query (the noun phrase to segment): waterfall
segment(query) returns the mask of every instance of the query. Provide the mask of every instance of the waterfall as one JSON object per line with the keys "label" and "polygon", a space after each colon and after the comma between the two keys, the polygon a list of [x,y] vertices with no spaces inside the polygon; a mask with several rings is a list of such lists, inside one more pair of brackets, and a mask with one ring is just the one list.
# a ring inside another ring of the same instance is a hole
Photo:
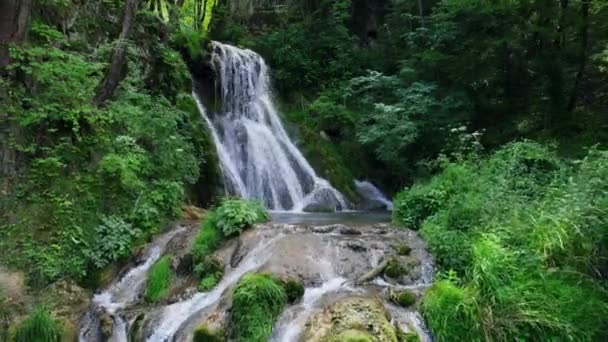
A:
{"label": "waterfall", "polygon": [[393,211],[393,205],[391,201],[386,197],[382,191],[369,181],[363,181],[355,180],[356,189],[363,201],[362,202],[363,209],[368,210],[375,210],[380,209]]}
{"label": "waterfall", "polygon": [[219,113],[208,113],[195,90],[194,96],[202,116],[208,125],[217,150],[227,194],[262,201],[266,207],[272,210],[311,211],[336,211],[349,208],[344,196],[323,179],[317,176],[314,170],[286,133],[273,102],[269,84],[268,69],[262,57],[250,50],[237,48],[229,45],[213,42],[212,61],[216,76],[216,85],[222,105]]}

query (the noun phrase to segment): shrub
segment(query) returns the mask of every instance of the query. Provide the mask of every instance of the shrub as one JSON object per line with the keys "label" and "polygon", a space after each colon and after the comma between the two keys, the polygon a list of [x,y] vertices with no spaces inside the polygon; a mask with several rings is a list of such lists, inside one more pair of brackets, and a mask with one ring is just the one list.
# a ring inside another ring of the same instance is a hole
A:
{"label": "shrub", "polygon": [[405,290],[393,294],[391,299],[397,304],[403,307],[408,307],[416,303],[417,299],[417,298],[416,294],[411,291]]}
{"label": "shrub", "polygon": [[211,210],[205,218],[201,225],[201,227],[195,239],[192,252],[195,263],[202,262],[206,257],[214,252],[222,241],[223,237],[221,233],[216,226],[217,218],[216,220],[217,214]]}
{"label": "shrub", "polygon": [[240,199],[229,199],[223,201],[221,205],[216,209],[216,217],[215,226],[222,232],[224,236],[228,237],[240,234],[244,230],[251,227],[253,224],[267,221],[269,218],[268,214],[262,204],[256,201],[251,201]]}
{"label": "shrub", "polygon": [[204,260],[196,265],[194,269],[194,273],[197,278],[201,279],[198,287],[199,291],[207,291],[213,288],[219,281],[223,275],[223,267],[220,260],[217,259],[210,256],[207,256]]}
{"label": "shrub", "polygon": [[149,271],[144,298],[149,302],[157,302],[162,299],[164,299],[168,292],[171,282],[172,274],[170,266],[170,260],[168,256],[164,256],[153,265]]}
{"label": "shrub", "polygon": [[14,339],[17,342],[59,342],[61,339],[62,332],[59,326],[51,317],[47,310],[39,308],[17,327]]}
{"label": "shrub", "polygon": [[305,290],[304,286],[300,280],[293,277],[275,277],[274,279],[284,290],[286,294],[288,303],[294,303],[299,299],[303,297]]}
{"label": "shrub", "polygon": [[238,283],[234,290],[233,296],[232,319],[230,323],[230,327],[231,337],[237,341],[264,342],[268,340],[272,332],[273,325],[284,307],[287,303],[287,296],[284,290],[271,276],[263,274],[246,274]]}
{"label": "shrub", "polygon": [[[606,325],[602,321],[608,311],[605,288],[596,278],[606,270],[608,252],[605,248],[608,223],[605,212],[608,201],[608,153],[592,150],[587,158],[567,166],[548,149],[534,143],[523,142],[506,145],[486,160],[462,161],[452,164],[426,184],[412,186],[413,194],[403,193],[404,203],[414,198],[442,198],[442,204],[435,207],[434,212],[423,219],[421,233],[441,270],[455,270],[461,278],[439,279],[424,297],[421,308],[430,329],[438,341],[472,340],[601,340],[606,338]],[[407,208],[400,206],[396,218],[421,217],[425,208]]]}

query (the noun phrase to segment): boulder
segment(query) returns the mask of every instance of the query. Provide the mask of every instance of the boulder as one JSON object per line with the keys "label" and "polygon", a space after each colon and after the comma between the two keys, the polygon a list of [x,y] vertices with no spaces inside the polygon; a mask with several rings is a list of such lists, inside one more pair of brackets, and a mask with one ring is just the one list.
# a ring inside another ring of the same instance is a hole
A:
{"label": "boulder", "polygon": [[383,304],[378,298],[356,297],[348,297],[338,301],[331,305],[321,312],[313,315],[307,323],[306,328],[299,341],[315,342],[328,341],[397,342],[397,330],[390,322],[390,317]]}

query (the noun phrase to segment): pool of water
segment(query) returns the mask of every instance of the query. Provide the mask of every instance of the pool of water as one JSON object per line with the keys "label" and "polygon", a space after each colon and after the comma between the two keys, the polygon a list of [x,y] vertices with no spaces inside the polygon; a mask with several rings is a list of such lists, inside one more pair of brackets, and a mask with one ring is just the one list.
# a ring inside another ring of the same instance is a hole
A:
{"label": "pool of water", "polygon": [[391,221],[391,212],[373,212],[355,211],[328,213],[301,213],[287,212],[271,211],[270,213],[272,222],[291,224],[305,224],[316,225],[337,224],[337,223],[349,225],[364,225],[376,223],[386,223]]}

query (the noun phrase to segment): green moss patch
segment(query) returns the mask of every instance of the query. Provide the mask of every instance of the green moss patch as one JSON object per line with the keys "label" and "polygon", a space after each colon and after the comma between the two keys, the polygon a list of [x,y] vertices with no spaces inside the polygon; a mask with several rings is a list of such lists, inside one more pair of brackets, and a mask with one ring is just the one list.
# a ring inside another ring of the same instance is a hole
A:
{"label": "green moss patch", "polygon": [[168,256],[164,256],[152,266],[148,274],[148,279],[146,284],[146,288],[144,296],[147,302],[157,302],[165,298],[171,285],[172,273],[170,266],[170,261]]}

